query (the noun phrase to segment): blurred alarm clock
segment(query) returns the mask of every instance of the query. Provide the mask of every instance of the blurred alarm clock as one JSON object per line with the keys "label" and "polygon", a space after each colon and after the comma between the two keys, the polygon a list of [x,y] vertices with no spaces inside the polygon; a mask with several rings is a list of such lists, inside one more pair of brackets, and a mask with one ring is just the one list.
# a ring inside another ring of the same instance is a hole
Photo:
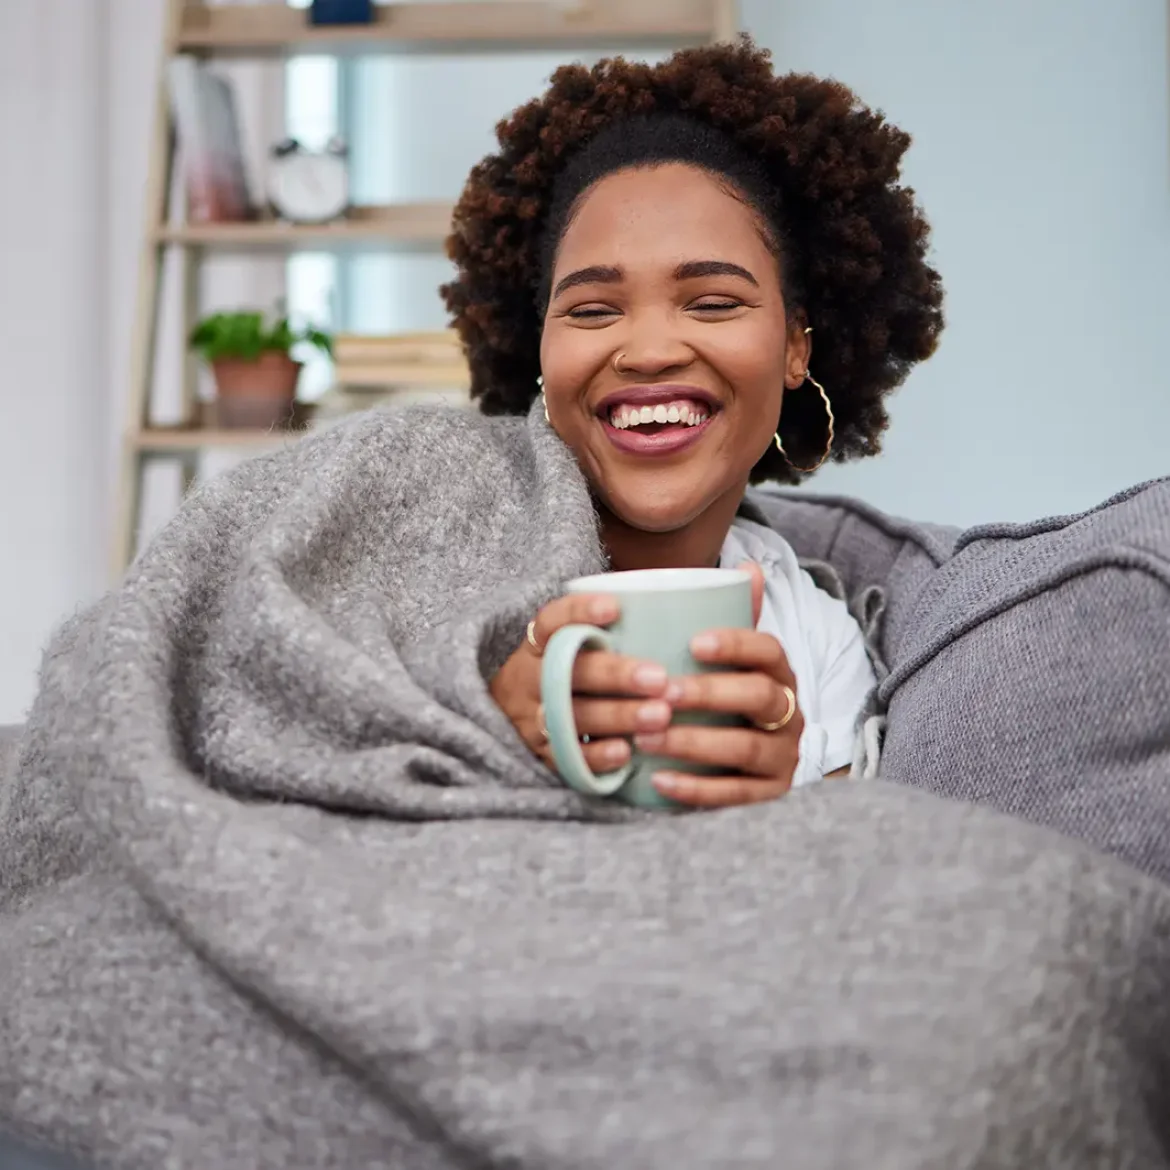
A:
{"label": "blurred alarm clock", "polygon": [[290,222],[304,224],[319,224],[338,219],[346,213],[350,205],[350,170],[347,146],[339,139],[331,140],[324,150],[311,152],[294,139],[287,139],[273,148],[269,167],[268,196],[274,214]]}

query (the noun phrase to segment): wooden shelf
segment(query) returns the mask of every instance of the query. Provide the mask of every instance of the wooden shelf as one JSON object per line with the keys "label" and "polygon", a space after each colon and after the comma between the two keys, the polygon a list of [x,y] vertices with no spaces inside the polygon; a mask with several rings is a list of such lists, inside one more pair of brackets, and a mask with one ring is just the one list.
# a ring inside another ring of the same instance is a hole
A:
{"label": "wooden shelf", "polygon": [[305,429],[262,430],[193,427],[159,427],[142,430],[129,436],[129,445],[138,452],[154,453],[194,452],[211,449],[250,449],[269,448],[301,439],[310,432]]}
{"label": "wooden shelf", "polygon": [[463,1],[436,3],[403,2],[377,6],[374,23],[365,26],[312,27],[307,11],[273,3],[251,6],[209,6],[191,3],[184,7],[178,39],[178,51],[202,54],[258,56],[315,53],[353,54],[421,51],[529,50],[640,44],[672,45],[707,42],[727,34],[730,0],[490,0],[486,2]]}
{"label": "wooden shelf", "polygon": [[321,225],[298,225],[275,220],[259,220],[235,223],[167,224],[156,230],[156,244],[223,250],[252,251],[273,249],[291,251],[311,249],[338,250],[357,248],[368,250],[379,245],[397,250],[429,250],[441,248],[450,230],[453,205],[445,202],[355,207],[345,219]]}

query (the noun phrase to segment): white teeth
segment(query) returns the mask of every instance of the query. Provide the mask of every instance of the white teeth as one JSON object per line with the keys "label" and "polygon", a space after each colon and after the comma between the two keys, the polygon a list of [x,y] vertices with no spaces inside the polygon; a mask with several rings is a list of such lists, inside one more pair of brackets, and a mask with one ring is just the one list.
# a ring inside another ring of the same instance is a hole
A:
{"label": "white teeth", "polygon": [[619,405],[612,409],[609,416],[610,425],[617,429],[626,429],[652,423],[660,425],[673,424],[694,427],[705,421],[709,413],[703,408],[696,409],[692,403],[684,401],[677,401],[669,404],[663,403],[652,406],[647,405],[642,407]]}

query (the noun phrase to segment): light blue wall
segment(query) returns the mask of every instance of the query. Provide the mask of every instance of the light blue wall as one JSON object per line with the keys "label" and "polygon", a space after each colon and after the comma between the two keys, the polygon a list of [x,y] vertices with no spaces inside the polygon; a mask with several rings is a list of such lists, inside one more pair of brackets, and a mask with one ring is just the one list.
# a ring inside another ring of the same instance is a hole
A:
{"label": "light blue wall", "polygon": [[1170,473],[1170,98],[1165,0],[741,0],[743,23],[775,53],[777,66],[836,76],[914,135],[906,172],[934,224],[936,260],[948,289],[948,326],[938,355],[913,375],[892,403],[892,426],[881,458],[817,476],[817,489],[850,492],[903,515],[961,523],[1080,509],[1138,480]]}

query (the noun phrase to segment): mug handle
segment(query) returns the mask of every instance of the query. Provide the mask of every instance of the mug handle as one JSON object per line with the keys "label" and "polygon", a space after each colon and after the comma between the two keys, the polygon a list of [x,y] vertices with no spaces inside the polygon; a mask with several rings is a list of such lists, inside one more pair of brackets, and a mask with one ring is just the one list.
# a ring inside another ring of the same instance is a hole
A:
{"label": "mug handle", "polygon": [[611,797],[624,785],[633,770],[633,759],[619,769],[598,776],[591,770],[582,751],[573,715],[572,676],[576,658],[583,649],[613,650],[612,636],[599,627],[579,624],[562,627],[551,636],[543,652],[541,675],[541,695],[551,751],[558,771],[569,786],[586,795]]}

